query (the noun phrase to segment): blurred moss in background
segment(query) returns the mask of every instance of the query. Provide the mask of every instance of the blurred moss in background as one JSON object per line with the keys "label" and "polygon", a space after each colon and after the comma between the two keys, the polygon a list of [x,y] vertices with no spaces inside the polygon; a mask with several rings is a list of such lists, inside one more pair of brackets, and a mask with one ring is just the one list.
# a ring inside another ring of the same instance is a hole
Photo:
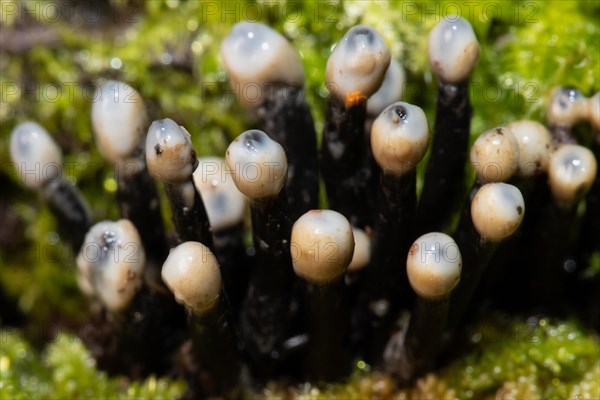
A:
{"label": "blurred moss in background", "polygon": [[[86,305],[74,281],[74,255],[60,243],[51,215],[33,193],[22,189],[8,154],[8,137],[15,124],[30,119],[40,122],[53,134],[65,153],[66,175],[78,185],[93,208],[95,220],[118,217],[115,199],[116,184],[111,168],[101,159],[93,143],[90,116],[95,87],[105,79],[120,79],[134,86],[147,101],[151,119],[171,117],[191,132],[198,155],[222,155],[230,140],[253,124],[250,115],[237,104],[219,56],[219,45],[234,23],[244,20],[265,22],[287,36],[299,51],[306,70],[308,100],[321,131],[326,94],[324,67],[331,48],[351,26],[360,23],[372,25],[383,35],[395,56],[408,72],[405,100],[422,106],[433,123],[436,85],[428,66],[426,53],[428,32],[444,15],[457,14],[471,21],[482,47],[481,58],[472,78],[471,98],[474,105],[473,137],[488,128],[526,117],[543,121],[545,98],[554,85],[574,85],[588,95],[600,89],[600,1],[526,1],[480,0],[468,2],[448,1],[188,1],[170,0],[24,1],[0,0],[0,188],[0,235],[2,304],[8,304],[2,317],[36,329],[37,334],[27,338],[37,345],[49,340],[61,326],[76,326],[85,320]],[[2,346],[27,346],[20,338],[2,342]],[[52,349],[42,363],[52,363]]]}

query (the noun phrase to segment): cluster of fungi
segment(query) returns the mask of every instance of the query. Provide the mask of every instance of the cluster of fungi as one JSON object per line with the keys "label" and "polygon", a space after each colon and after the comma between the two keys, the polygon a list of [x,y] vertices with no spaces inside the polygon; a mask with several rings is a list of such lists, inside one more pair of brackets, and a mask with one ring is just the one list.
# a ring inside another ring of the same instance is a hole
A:
{"label": "cluster of fungi", "polygon": [[[511,121],[481,133],[469,150],[471,113],[469,78],[479,58],[479,46],[470,23],[450,15],[433,28],[429,37],[429,60],[438,85],[435,122],[432,136],[423,109],[400,100],[405,76],[380,35],[371,26],[353,26],[333,49],[326,66],[329,94],[320,147],[310,109],[304,99],[304,68],[289,40],[263,24],[242,22],[235,25],[220,47],[222,59],[239,102],[255,116],[256,128],[242,133],[228,146],[225,157],[197,158],[188,130],[169,118],[150,123],[142,97],[124,82],[106,81],[98,88],[91,114],[96,144],[103,157],[114,165],[118,185],[117,200],[122,220],[95,222],[81,193],[62,173],[62,152],[46,130],[35,122],[25,122],[13,128],[10,151],[25,186],[40,192],[56,218],[62,239],[78,254],[76,274],[80,289],[90,300],[92,320],[107,329],[85,340],[102,369],[135,377],[151,374],[172,374],[187,379],[189,398],[210,397],[238,398],[245,388],[275,379],[285,382],[331,382],[346,379],[359,359],[393,376],[401,386],[436,368],[451,352],[457,334],[469,321],[493,307],[516,313],[541,312],[557,315],[577,307],[586,321],[597,324],[598,281],[582,282],[572,269],[583,269],[600,246],[600,186],[596,171],[600,144],[600,95],[585,98],[576,88],[558,88],[549,95],[546,125],[530,120]],[[165,232],[156,181],[163,182],[175,232]],[[417,202],[417,167],[431,146]],[[592,140],[575,136],[575,125],[591,124]],[[249,205],[253,244],[244,239]],[[319,209],[321,179],[326,193],[327,209]],[[36,163],[46,166],[44,176],[28,174]],[[475,172],[476,180],[469,189],[468,164]],[[263,88],[249,99],[248,87]],[[576,261],[576,267],[564,269],[566,259]],[[596,290],[580,290],[593,284]]]}

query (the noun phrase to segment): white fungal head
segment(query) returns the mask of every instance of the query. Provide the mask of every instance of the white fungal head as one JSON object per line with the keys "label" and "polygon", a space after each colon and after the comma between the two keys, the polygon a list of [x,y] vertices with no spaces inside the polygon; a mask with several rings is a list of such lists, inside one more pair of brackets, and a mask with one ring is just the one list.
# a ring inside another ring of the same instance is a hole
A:
{"label": "white fungal head", "polygon": [[118,221],[102,221],[93,226],[87,233],[77,259],[79,285],[84,293],[97,297],[107,309],[117,312],[124,309],[130,304],[141,285],[145,262],[145,254],[139,234],[133,224],[128,220],[123,219]]}
{"label": "white fungal head", "polygon": [[355,243],[352,259],[348,267],[348,271],[356,271],[360,270],[364,268],[369,264],[371,256],[371,244],[369,236],[363,230],[358,228],[352,227],[352,230]]}
{"label": "white fungal head", "polygon": [[401,99],[403,95],[406,82],[404,69],[400,62],[396,59],[392,58],[382,83],[378,90],[367,100],[367,110],[368,114],[374,117],[378,115],[389,105]]}
{"label": "white fungal head", "polygon": [[201,314],[210,310],[217,304],[220,296],[222,283],[220,269],[215,255],[204,245],[198,242],[184,242],[171,250],[162,267],[162,279],[173,293],[177,301],[184,305],[197,314]]}
{"label": "white fungal head", "polygon": [[291,237],[291,250],[294,272],[311,283],[322,284],[332,281],[343,274],[352,260],[355,244],[351,225],[343,215],[333,210],[311,210],[300,217],[293,225]]}
{"label": "white fungal head", "polygon": [[456,242],[449,236],[443,233],[433,232],[420,236],[412,245],[408,254],[406,263],[408,279],[412,288],[420,297],[428,299],[437,299],[447,297],[459,282],[462,268],[462,257]]}
{"label": "white fungal head", "polygon": [[513,234],[519,227],[523,219],[525,211],[525,206],[523,197],[519,189],[512,185],[504,183],[490,183],[483,186],[478,190],[473,199],[471,205],[471,215],[474,226],[483,239],[494,242],[498,242]]}
{"label": "white fungal head", "polygon": [[371,27],[364,25],[359,25],[350,29],[335,47],[328,60],[326,68],[326,84],[331,94],[342,100],[347,104],[352,105],[364,101],[375,93],[380,87],[390,63],[391,55],[382,37]]}
{"label": "white fungal head", "polygon": [[285,86],[304,87],[304,71],[303,66],[296,52],[289,41],[276,31],[261,23],[245,22],[235,24],[230,33],[223,41],[221,45],[221,55],[239,101],[246,106],[259,106],[264,100],[265,93],[264,84],[279,84]]}
{"label": "white fungal head", "polygon": [[481,134],[474,143],[470,153],[470,159],[477,175],[478,181],[482,183],[495,182],[504,182],[511,178],[516,172],[519,166],[519,145],[517,140],[511,130],[506,127],[497,127]]}
{"label": "white fungal head", "polygon": [[429,129],[425,114],[421,108],[405,102],[397,102],[387,107],[374,121],[371,128],[371,145],[374,158],[382,169],[387,173],[401,175],[414,170],[427,151],[429,140]]}
{"label": "white fungal head", "polygon": [[519,120],[506,125],[512,132],[518,143],[519,149],[519,158],[518,175],[522,177],[528,177],[538,175],[547,171],[550,155],[554,148],[553,140],[549,131],[545,126],[537,122],[529,120]]}
{"label": "white fungal head", "polygon": [[284,149],[275,141],[269,138],[267,134],[259,130],[248,130],[237,137],[229,146],[226,152],[226,159],[227,167],[231,174],[238,189],[245,195],[254,200],[262,199],[276,196],[282,189],[287,178],[287,160]]}
{"label": "white fungal head", "polygon": [[546,117],[549,125],[561,125],[567,127],[571,127],[583,120],[587,119],[589,114],[588,101],[582,93],[578,89],[571,87],[556,87],[551,93],[546,111]]}
{"label": "white fungal head", "polygon": [[98,148],[103,157],[112,162],[117,162],[130,158],[143,141],[147,125],[147,117],[145,105],[141,96],[134,88],[123,82],[110,80],[101,85],[97,90],[92,107],[92,123]]}
{"label": "white fungal head", "polygon": [[429,40],[428,53],[430,66],[439,80],[445,83],[459,83],[468,79],[478,60],[480,51],[480,47],[472,27],[470,23],[461,17],[454,15],[448,15],[441,20],[432,30],[429,35]]}
{"label": "white fungal head", "polygon": [[587,194],[593,183],[597,173],[597,161],[590,150],[580,145],[565,144],[560,146],[551,156],[548,169],[549,183],[554,197],[560,207],[569,208],[573,206]]}
{"label": "white fungal head", "polygon": [[231,175],[228,173],[224,159],[219,157],[203,157],[198,159],[199,163],[193,175],[195,185],[200,194],[207,212],[211,228],[215,231],[222,230],[242,222],[246,203],[244,195],[238,190]]}
{"label": "white fungal head", "polygon": [[34,189],[38,189],[45,185],[48,181],[54,180],[60,176],[62,172],[62,151],[49,134],[43,127],[34,122],[25,122],[16,126],[12,131],[10,141],[10,155],[21,180],[27,187]]}
{"label": "white fungal head", "polygon": [[600,92],[599,91],[588,100],[588,114],[591,126],[597,131],[600,131]]}
{"label": "white fungal head", "polygon": [[152,123],[148,131],[145,149],[147,166],[152,175],[166,182],[175,183],[185,182],[191,177],[197,165],[197,160],[195,151],[192,144],[189,132],[169,118],[161,120],[157,120]]}

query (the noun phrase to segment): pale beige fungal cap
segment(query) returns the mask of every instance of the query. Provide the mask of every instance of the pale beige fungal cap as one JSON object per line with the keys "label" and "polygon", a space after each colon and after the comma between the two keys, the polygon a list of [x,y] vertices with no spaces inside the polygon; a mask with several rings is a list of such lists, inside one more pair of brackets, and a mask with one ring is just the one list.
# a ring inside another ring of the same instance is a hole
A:
{"label": "pale beige fungal cap", "polygon": [[529,120],[519,120],[506,125],[513,133],[518,143],[519,149],[519,160],[518,175],[522,177],[528,177],[538,175],[547,171],[549,159],[554,147],[553,141],[550,133],[545,126],[537,122]]}
{"label": "pale beige fungal cap", "polygon": [[414,242],[409,251],[406,263],[408,278],[412,288],[421,298],[434,299],[446,297],[459,283],[462,266],[462,257],[459,249],[453,238],[443,233],[433,232],[421,236]]}
{"label": "pale beige fungal cap", "polygon": [[497,127],[481,134],[474,143],[470,153],[470,159],[477,175],[478,181],[482,183],[497,182],[504,182],[510,179],[516,172],[519,166],[519,145],[517,140],[511,130],[506,127]]}
{"label": "pale beige fungal cap", "polygon": [[206,246],[198,242],[184,242],[171,250],[162,268],[162,279],[173,293],[177,301],[184,305],[197,314],[201,314],[213,308],[217,303],[220,296],[222,283],[220,269],[216,257]]}
{"label": "pale beige fungal cap", "polygon": [[142,277],[146,261],[145,254],[138,231],[129,220],[122,219],[118,221],[103,221],[96,224],[88,231],[77,259],[77,280],[82,291],[89,296],[97,297],[107,309],[116,312],[124,310],[131,302],[142,284]]}
{"label": "pale beige fungal cap", "polygon": [[335,211],[329,210],[311,210],[299,218],[293,225],[291,237],[291,250],[294,272],[311,283],[324,284],[337,278],[343,274],[352,260],[355,244],[351,225],[343,215]]}
{"label": "pale beige fungal cap", "polygon": [[371,242],[369,236],[363,230],[358,228],[352,227],[353,236],[354,236],[355,245],[353,254],[352,259],[348,267],[348,271],[358,271],[364,268],[369,264],[371,255]]}
{"label": "pale beige fungal cap", "polygon": [[406,83],[405,71],[401,63],[396,59],[392,58],[382,83],[378,90],[367,100],[367,111],[369,115],[374,116],[378,115],[389,105],[402,99]]}
{"label": "pale beige fungal cap", "polygon": [[371,130],[371,145],[374,157],[381,168],[387,173],[401,175],[413,171],[426,153],[429,141],[429,129],[425,114],[421,108],[404,102],[397,102],[387,107],[374,121]]}
{"label": "pale beige fungal cap", "polygon": [[478,190],[473,199],[471,205],[471,215],[474,226],[483,239],[494,242],[498,242],[512,235],[519,227],[523,219],[525,212],[525,206],[523,197],[519,189],[512,185],[504,183],[490,183],[483,186]]}
{"label": "pale beige fungal cap", "polygon": [[548,124],[553,125],[561,125],[567,127],[572,127],[579,122],[588,118],[589,112],[588,101],[578,89],[569,87],[556,87],[551,93],[546,111],[546,116]]}
{"label": "pale beige fungal cap", "polygon": [[597,161],[590,150],[580,145],[563,144],[551,155],[548,171],[549,182],[554,198],[561,207],[569,208],[573,206],[587,194],[593,183],[597,173]]}

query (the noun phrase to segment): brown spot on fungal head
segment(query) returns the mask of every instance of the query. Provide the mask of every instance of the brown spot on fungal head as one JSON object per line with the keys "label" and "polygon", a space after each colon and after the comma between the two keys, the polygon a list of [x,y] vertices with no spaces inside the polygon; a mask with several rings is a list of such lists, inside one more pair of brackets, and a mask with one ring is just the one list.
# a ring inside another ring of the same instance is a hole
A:
{"label": "brown spot on fungal head", "polygon": [[418,253],[419,249],[419,247],[418,243],[414,242],[409,251],[410,256],[411,255],[414,255]]}
{"label": "brown spot on fungal head", "polygon": [[163,152],[161,147],[160,144],[157,143],[154,147],[155,153],[158,156],[162,155],[162,151]]}
{"label": "brown spot on fungal head", "polygon": [[517,206],[516,209],[519,215],[521,215],[523,211],[523,207],[519,206]]}

